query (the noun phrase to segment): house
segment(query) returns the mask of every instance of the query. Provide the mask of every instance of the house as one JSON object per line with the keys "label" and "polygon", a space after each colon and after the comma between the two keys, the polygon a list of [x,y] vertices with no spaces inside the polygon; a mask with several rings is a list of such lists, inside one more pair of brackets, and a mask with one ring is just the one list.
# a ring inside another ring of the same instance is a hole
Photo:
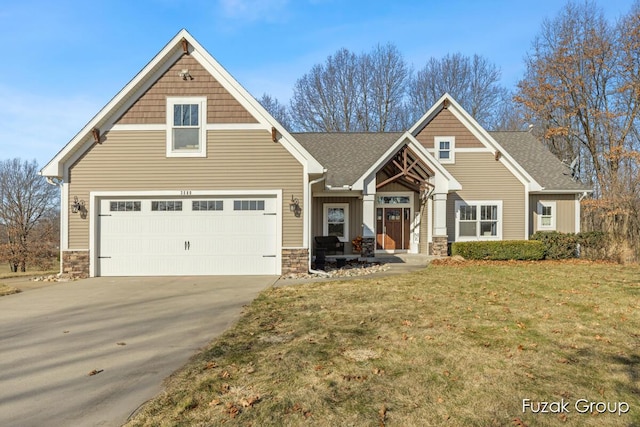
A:
{"label": "house", "polygon": [[444,95],[411,129],[403,133],[288,133],[186,30],[180,31],[40,172],[61,189],[61,271],[83,276],[248,274],[275,275],[310,269],[315,236],[334,235],[345,242],[345,253],[353,253],[352,239],[362,237],[360,256],[371,257],[381,252],[409,252],[447,255],[447,244],[454,241],[526,239],[536,230],[580,231],[580,199],[589,189],[571,178],[570,171],[527,132],[486,132],[450,95]]}

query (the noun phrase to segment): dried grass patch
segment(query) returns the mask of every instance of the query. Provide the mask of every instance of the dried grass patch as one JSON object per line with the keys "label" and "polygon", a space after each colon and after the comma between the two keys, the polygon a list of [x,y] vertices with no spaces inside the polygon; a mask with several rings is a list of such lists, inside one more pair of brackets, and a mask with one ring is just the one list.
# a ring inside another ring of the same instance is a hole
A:
{"label": "dried grass patch", "polygon": [[[167,391],[144,407],[130,425],[355,425],[436,426],[445,425],[512,426],[517,419],[522,425],[623,426],[640,424],[640,267],[595,263],[573,262],[466,262],[459,265],[432,265],[421,272],[378,279],[326,282],[266,290],[247,308],[241,320],[168,381]],[[524,398],[546,401],[588,399],[595,401],[628,401],[632,411],[625,415],[568,413],[563,420],[555,414],[522,413],[522,402]]]}
{"label": "dried grass patch", "polygon": [[13,294],[19,293],[22,292],[18,289],[14,287],[3,284],[0,284],[0,296],[12,295]]}

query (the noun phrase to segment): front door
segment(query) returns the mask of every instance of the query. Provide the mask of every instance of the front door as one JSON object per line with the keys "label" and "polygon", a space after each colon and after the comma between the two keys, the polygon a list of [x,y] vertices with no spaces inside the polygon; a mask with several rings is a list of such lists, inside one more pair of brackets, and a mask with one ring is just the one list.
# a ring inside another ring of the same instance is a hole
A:
{"label": "front door", "polygon": [[376,241],[378,250],[405,250],[409,249],[410,221],[410,208],[390,207],[385,208],[377,208],[376,212],[377,224],[377,237]]}

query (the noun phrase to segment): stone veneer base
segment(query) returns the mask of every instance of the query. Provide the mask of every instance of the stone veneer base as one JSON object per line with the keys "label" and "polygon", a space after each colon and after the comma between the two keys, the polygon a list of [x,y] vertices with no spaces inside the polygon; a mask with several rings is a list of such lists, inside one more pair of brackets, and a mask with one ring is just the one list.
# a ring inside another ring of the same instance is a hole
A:
{"label": "stone veneer base", "polygon": [[62,267],[62,273],[74,278],[85,278],[89,276],[90,251],[87,250],[83,251],[61,251]]}
{"label": "stone veneer base", "polygon": [[448,240],[447,236],[440,236],[438,237],[433,237],[433,242],[431,245],[431,255],[436,256],[440,256],[444,257],[448,255]]}
{"label": "stone veneer base", "polygon": [[373,237],[364,237],[366,238],[362,238],[361,255],[362,257],[366,258],[370,258],[375,256],[375,238]]}
{"label": "stone veneer base", "polygon": [[307,273],[308,269],[309,253],[308,249],[301,248],[299,249],[282,249],[282,275],[288,274]]}

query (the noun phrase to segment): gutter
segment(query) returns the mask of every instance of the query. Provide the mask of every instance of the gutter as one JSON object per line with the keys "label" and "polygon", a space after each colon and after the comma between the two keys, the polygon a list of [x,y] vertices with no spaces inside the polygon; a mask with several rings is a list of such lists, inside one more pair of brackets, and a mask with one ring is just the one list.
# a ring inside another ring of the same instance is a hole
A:
{"label": "gutter", "polygon": [[[336,187],[329,185],[325,185],[325,189],[326,189],[330,191],[341,191],[352,190],[352,186],[350,185],[345,185],[337,187]],[[319,182],[325,179],[327,177],[323,177],[316,181],[313,182]]]}
{"label": "gutter", "polygon": [[311,260],[312,258],[311,251],[313,247],[312,230],[312,211],[311,207],[312,193],[312,186],[317,183],[324,181],[326,179],[326,175],[327,169],[324,169],[322,177],[309,182],[309,187],[308,191],[309,197],[309,203],[307,204],[307,208],[309,212],[309,239],[308,246],[309,244],[308,265],[308,269],[309,273],[322,275],[327,276],[329,275],[324,271],[311,269]]}
{"label": "gutter", "polygon": [[584,191],[578,200],[580,203],[586,196],[587,198],[588,193],[587,191]]}

